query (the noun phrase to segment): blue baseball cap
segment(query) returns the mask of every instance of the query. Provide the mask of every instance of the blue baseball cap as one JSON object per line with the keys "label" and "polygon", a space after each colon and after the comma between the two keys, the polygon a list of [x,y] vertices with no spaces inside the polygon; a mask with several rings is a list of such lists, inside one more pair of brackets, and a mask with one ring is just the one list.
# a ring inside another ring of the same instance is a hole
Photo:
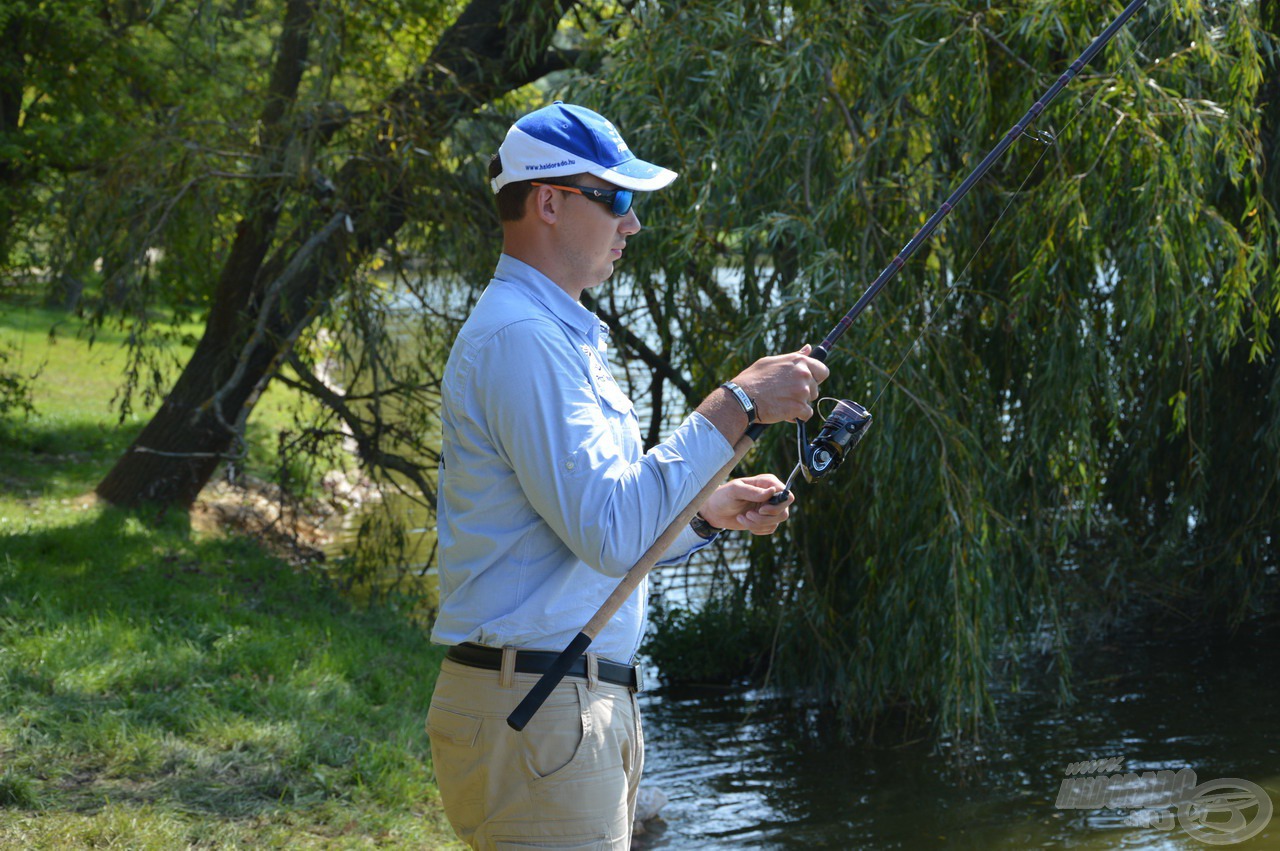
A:
{"label": "blue baseball cap", "polygon": [[666,186],[677,177],[677,173],[639,159],[630,150],[612,123],[591,109],[558,101],[522,117],[511,127],[498,151],[503,170],[490,183],[495,194],[507,183],[589,173],[620,187],[637,191],[652,191]]}

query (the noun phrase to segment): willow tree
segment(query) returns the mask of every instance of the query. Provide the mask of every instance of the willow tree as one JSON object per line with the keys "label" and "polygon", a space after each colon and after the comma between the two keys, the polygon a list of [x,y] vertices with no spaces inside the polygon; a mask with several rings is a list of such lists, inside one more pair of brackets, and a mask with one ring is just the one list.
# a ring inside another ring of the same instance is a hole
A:
{"label": "willow tree", "polygon": [[[1010,649],[1040,647],[1065,676],[1070,626],[1130,603],[1155,602],[1236,620],[1259,608],[1280,538],[1280,416],[1276,363],[1277,257],[1278,3],[1155,1],[1078,78],[1036,125],[1041,133],[1020,140],[848,334],[833,356],[827,392],[866,403],[877,420],[855,455],[828,483],[802,488],[797,517],[781,540],[757,542],[740,599],[777,620],[775,670],[783,682],[820,687],[849,720],[867,721],[904,706],[950,730],[975,730],[990,713],[992,672]],[[604,304],[688,376],[690,399],[757,355],[818,341],[928,215],[1123,5],[1116,2],[935,2],[931,3],[694,2],[639,4],[621,29],[605,71],[573,92],[615,118],[635,148],[681,172],[681,180],[640,208],[646,226]],[[784,473],[794,464],[792,435],[775,426],[751,463]]]}
{"label": "willow tree", "polygon": [[66,178],[100,169],[136,130],[135,123],[173,97],[177,75],[169,72],[178,57],[210,59],[212,51],[198,39],[165,39],[138,37],[141,31],[190,32],[191,5],[183,3],[149,5],[109,0],[93,3],[9,0],[0,7],[0,271],[16,274],[51,265],[47,244],[57,227],[48,209]]}
{"label": "willow tree", "polygon": [[[430,484],[419,463],[428,452],[414,424],[382,417],[384,407],[430,408],[432,364],[390,345],[397,297],[377,267],[403,268],[398,238],[440,225],[452,208],[442,201],[469,129],[514,92],[571,63],[576,53],[553,43],[574,0],[415,0],[390,6],[307,0],[247,4],[192,1],[140,27],[134,38],[194,47],[157,72],[181,82],[139,116],[132,139],[69,188],[57,275],[64,277],[94,263],[102,267],[103,291],[127,294],[114,302],[103,297],[85,309],[125,315],[135,356],[122,398],[125,411],[137,390],[161,399],[159,408],[96,490],[112,503],[189,506],[217,468],[244,458],[244,427],[267,383],[280,376],[322,399],[332,426],[308,429],[321,438],[354,438],[360,458],[374,469],[395,470],[429,500]],[[173,373],[153,318],[155,307],[168,307],[203,326],[191,357]],[[323,361],[344,361],[343,387],[336,387]],[[408,290],[418,277],[400,275]]]}

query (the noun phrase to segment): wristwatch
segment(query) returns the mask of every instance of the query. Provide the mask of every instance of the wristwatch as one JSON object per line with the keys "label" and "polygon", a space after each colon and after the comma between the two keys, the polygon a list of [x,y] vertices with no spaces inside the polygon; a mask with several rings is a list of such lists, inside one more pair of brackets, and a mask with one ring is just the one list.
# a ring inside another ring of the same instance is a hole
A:
{"label": "wristwatch", "polygon": [[726,381],[721,386],[728,390],[736,399],[742,407],[748,419],[748,425],[754,424],[756,417],[756,407],[753,401],[742,388],[732,381]]}
{"label": "wristwatch", "polygon": [[696,513],[690,521],[690,526],[694,532],[704,539],[710,539],[715,537],[719,532],[723,531],[720,527],[716,527],[712,525],[702,517],[700,513]]}

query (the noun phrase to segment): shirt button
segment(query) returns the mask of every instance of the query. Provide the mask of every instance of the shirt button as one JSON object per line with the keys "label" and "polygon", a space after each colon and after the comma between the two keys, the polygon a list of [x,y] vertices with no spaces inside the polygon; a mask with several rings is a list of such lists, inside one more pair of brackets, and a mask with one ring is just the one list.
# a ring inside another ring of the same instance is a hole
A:
{"label": "shirt button", "polygon": [[565,460],[565,466],[566,470],[571,471],[575,469],[575,462],[571,459]]}

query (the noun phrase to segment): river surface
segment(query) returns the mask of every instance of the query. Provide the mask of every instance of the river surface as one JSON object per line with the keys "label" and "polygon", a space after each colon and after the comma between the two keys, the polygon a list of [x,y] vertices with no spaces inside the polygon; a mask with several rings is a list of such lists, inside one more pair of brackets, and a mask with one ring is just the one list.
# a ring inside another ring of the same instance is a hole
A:
{"label": "river surface", "polygon": [[[1214,847],[1192,838],[1172,816],[1170,829],[1125,822],[1143,821],[1130,810],[1059,808],[1056,804],[1067,766],[1087,759],[1124,757],[1122,772],[1193,769],[1200,785],[1218,779],[1244,779],[1265,788],[1277,808],[1280,802],[1280,624],[1245,626],[1231,640],[1198,635],[1185,626],[1177,634],[1131,635],[1098,645],[1076,667],[1078,701],[1071,708],[1058,709],[1052,696],[1035,690],[1000,696],[1003,726],[988,737],[969,768],[960,768],[942,748],[925,741],[901,744],[901,734],[880,734],[876,745],[842,743],[837,732],[801,703],[756,692],[682,693],[660,689],[643,695],[646,744],[645,785],[658,787],[669,800],[646,834],[636,839],[636,849],[1113,849],[1202,849]],[[1225,846],[1242,849],[1280,849],[1280,815],[1251,839]],[[1257,806],[1242,809],[1248,823],[1261,822]],[[1208,818],[1224,824],[1229,811]],[[1147,810],[1147,825],[1162,810]]]}

